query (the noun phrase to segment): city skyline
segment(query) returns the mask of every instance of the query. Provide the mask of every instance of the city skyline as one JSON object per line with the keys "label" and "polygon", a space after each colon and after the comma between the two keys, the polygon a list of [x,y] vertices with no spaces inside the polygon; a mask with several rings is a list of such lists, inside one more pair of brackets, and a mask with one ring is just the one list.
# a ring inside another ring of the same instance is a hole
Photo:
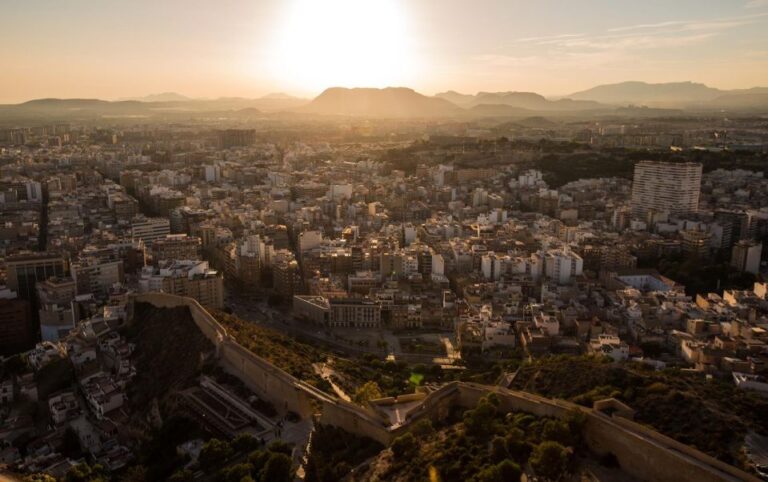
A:
{"label": "city skyline", "polygon": [[584,0],[577,2],[498,0],[171,0],[27,0],[3,3],[0,24],[0,266],[0,482],[82,481],[399,482],[768,481],[768,95],[768,0]]}
{"label": "city skyline", "polygon": [[0,36],[6,44],[24,46],[0,54],[7,71],[0,83],[0,103],[14,103],[43,97],[116,99],[172,91],[192,97],[259,97],[274,91],[312,98],[328,87],[371,87],[406,86],[429,95],[446,90],[474,93],[478,91],[533,91],[549,96],[565,95],[597,85],[632,80],[651,82],[693,81],[724,89],[759,87],[768,76],[768,3],[763,1],[689,2],[614,5],[596,0],[582,3],[578,9],[561,9],[553,1],[530,5],[485,0],[470,9],[455,2],[404,2],[400,0],[362,2],[297,0],[289,2],[227,2],[214,8],[200,3],[166,2],[159,6],[138,1],[130,12],[117,10],[108,2],[23,2],[5,8]]}

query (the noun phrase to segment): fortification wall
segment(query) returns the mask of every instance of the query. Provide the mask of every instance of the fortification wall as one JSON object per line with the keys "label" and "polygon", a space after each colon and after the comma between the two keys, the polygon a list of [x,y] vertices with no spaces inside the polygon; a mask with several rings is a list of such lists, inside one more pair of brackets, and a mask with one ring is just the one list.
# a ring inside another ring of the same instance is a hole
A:
{"label": "fortification wall", "polygon": [[327,400],[323,402],[323,409],[320,419],[320,423],[341,428],[353,434],[370,438],[386,446],[391,442],[396,432],[391,431],[387,425],[380,419],[374,416],[371,416],[356,407],[351,406],[340,400]]}
{"label": "fortification wall", "polygon": [[624,471],[641,480],[668,482],[683,480],[694,480],[698,482],[733,481],[760,482],[755,477],[639,424],[620,417],[612,417],[565,401],[549,399],[524,392],[513,391],[505,388],[458,382],[452,382],[429,394],[420,407],[408,414],[404,425],[392,428],[374,412],[326,394],[300,381],[236,343],[222,326],[196,300],[162,293],[134,295],[134,301],[150,303],[158,307],[188,306],[195,322],[202,332],[215,344],[223,367],[239,378],[260,396],[274,404],[278,412],[293,411],[306,418],[314,413],[310,401],[313,397],[323,403],[322,423],[336,426],[355,434],[368,437],[386,445],[394,438],[406,432],[418,420],[428,418],[436,422],[447,418],[452,407],[473,408],[484,395],[492,392],[498,394],[501,411],[521,411],[539,416],[562,418],[571,410],[579,410],[587,416],[584,432],[585,440],[591,450],[598,454],[613,453]]}
{"label": "fortification wall", "polygon": [[260,397],[270,402],[278,412],[283,414],[289,411],[295,412],[304,418],[310,417],[314,411],[310,402],[310,397],[295,378],[249,351],[232,340],[225,340],[220,351],[220,360],[222,365],[226,370],[240,379]]}
{"label": "fortification wall", "polygon": [[682,443],[676,441],[658,432],[632,421],[621,417],[610,417],[593,411],[589,416],[585,432],[585,437],[592,450],[597,453],[610,452],[616,456],[620,464],[627,472],[641,474],[643,479],[663,481],[695,480],[699,482],[730,481],[759,481],[759,479]]}
{"label": "fortification wall", "polygon": [[187,306],[195,323],[201,331],[215,346],[222,367],[242,381],[261,398],[271,403],[279,413],[294,412],[303,417],[311,416],[313,411],[307,391],[301,388],[301,382],[289,374],[241,346],[228,334],[226,329],[204,308],[195,299],[162,293],[146,293],[134,295],[134,301],[149,303],[159,308],[171,308]]}

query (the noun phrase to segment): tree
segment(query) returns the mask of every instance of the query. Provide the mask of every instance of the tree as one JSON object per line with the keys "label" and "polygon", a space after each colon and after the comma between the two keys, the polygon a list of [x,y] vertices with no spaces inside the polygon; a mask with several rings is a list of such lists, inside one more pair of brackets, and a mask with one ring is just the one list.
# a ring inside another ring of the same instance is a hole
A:
{"label": "tree", "polygon": [[194,478],[193,472],[187,469],[182,469],[175,472],[169,479],[169,481],[174,482],[186,482]]}
{"label": "tree", "polygon": [[523,463],[528,460],[531,452],[531,446],[525,441],[525,433],[518,428],[512,428],[508,433],[505,438],[507,452],[513,460],[519,463]]}
{"label": "tree", "polygon": [[468,434],[482,436],[492,434],[492,428],[497,411],[498,399],[494,398],[489,395],[480,399],[476,408],[465,412],[463,419]]}
{"label": "tree", "polygon": [[411,431],[416,437],[420,439],[424,439],[432,436],[435,432],[432,422],[427,418],[423,418],[425,419],[420,420],[413,425]]}
{"label": "tree", "polygon": [[491,460],[498,463],[510,457],[506,441],[503,437],[495,436],[491,441],[491,448],[490,452],[491,456]]}
{"label": "tree", "polygon": [[249,464],[237,464],[225,468],[220,471],[218,478],[226,482],[240,482],[243,478],[247,477],[251,477],[253,470],[253,466]]}
{"label": "tree", "polygon": [[107,480],[104,476],[104,471],[102,466],[97,464],[92,467],[86,463],[82,463],[75,466],[68,470],[64,480],[67,482],[103,482]]}
{"label": "tree", "polygon": [[554,441],[564,445],[573,445],[571,434],[567,423],[559,420],[548,420],[545,424],[542,433],[542,438],[545,440]]}
{"label": "tree", "polygon": [[394,439],[391,446],[392,453],[398,458],[406,455],[413,454],[418,448],[418,442],[412,433],[409,432]]}
{"label": "tree", "polygon": [[267,451],[273,453],[281,453],[286,455],[290,457],[293,452],[293,445],[285,441],[281,440],[273,440],[267,447]]}
{"label": "tree", "polygon": [[377,383],[373,381],[368,381],[356,390],[355,394],[352,398],[353,402],[362,405],[371,400],[373,400],[384,397],[381,390]]}
{"label": "tree", "polygon": [[520,466],[510,460],[505,460],[496,465],[502,477],[502,480],[506,482],[513,481],[519,481],[522,473]]}
{"label": "tree", "polygon": [[228,442],[213,438],[205,443],[200,453],[198,461],[201,469],[206,472],[215,467],[222,465],[225,461],[231,457],[234,451]]}
{"label": "tree", "polygon": [[259,474],[266,464],[269,458],[270,453],[265,450],[255,450],[249,454],[248,458],[248,462],[252,467],[252,473],[255,477]]}
{"label": "tree", "polygon": [[48,474],[42,473],[38,473],[40,474],[35,474],[29,475],[24,478],[24,482],[56,482],[56,478]]}
{"label": "tree", "polygon": [[231,443],[233,449],[240,453],[249,453],[255,449],[259,448],[260,444],[258,440],[249,433],[241,433],[234,438]]}
{"label": "tree", "polygon": [[531,456],[530,461],[531,467],[535,470],[536,474],[550,480],[555,481],[559,480],[566,474],[569,459],[567,449],[562,445],[553,441],[544,441],[535,448]]}
{"label": "tree", "polygon": [[510,482],[519,481],[522,471],[518,465],[509,460],[505,460],[497,464],[487,467],[477,473],[474,478],[474,482]]}
{"label": "tree", "polygon": [[261,472],[260,478],[261,482],[291,482],[293,477],[292,470],[292,459],[288,456],[282,453],[271,453],[266,463],[266,464]]}

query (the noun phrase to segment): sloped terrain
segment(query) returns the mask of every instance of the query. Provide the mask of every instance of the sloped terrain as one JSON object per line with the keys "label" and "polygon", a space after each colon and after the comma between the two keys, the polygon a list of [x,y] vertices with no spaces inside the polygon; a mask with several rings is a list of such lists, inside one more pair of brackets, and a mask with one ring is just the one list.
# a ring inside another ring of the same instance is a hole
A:
{"label": "sloped terrain", "polygon": [[196,326],[187,307],[167,308],[159,308],[147,303],[136,303],[133,322],[126,328],[124,334],[128,340],[137,346],[132,358],[137,370],[137,375],[127,386],[130,403],[138,408],[146,407],[154,399],[161,399],[170,393],[191,386],[199,375],[204,358],[213,351],[213,346]]}
{"label": "sloped terrain", "polygon": [[637,411],[635,419],[674,439],[694,447],[733,465],[743,466],[740,453],[747,430],[753,430],[763,434],[768,433],[768,400],[754,393],[739,390],[728,380],[706,380],[702,375],[685,373],[678,370],[657,371],[633,364],[618,366],[585,357],[553,357],[539,361],[520,370],[511,388],[572,401],[587,406],[602,398],[614,397],[626,403]]}

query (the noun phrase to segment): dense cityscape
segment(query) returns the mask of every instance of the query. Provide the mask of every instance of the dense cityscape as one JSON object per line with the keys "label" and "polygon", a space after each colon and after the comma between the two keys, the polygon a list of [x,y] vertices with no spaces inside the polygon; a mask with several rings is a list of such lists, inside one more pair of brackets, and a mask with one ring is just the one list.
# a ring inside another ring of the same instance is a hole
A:
{"label": "dense cityscape", "polygon": [[[161,293],[194,299],[239,339],[249,336],[243,322],[279,332],[326,353],[294,373],[332,396],[364,405],[389,396],[426,396],[450,380],[480,381],[510,389],[526,368],[558,355],[611,362],[734,387],[753,400],[755,413],[737,416],[760,418],[766,405],[752,394],[768,394],[766,378],[768,308],[762,247],[768,233],[768,181],[761,171],[719,166],[765,163],[766,121],[748,120],[723,143],[705,119],[692,131],[657,132],[656,120],[634,124],[558,123],[546,129],[498,126],[468,135],[478,128],[449,122],[384,123],[394,133],[379,134],[373,121],[319,122],[278,132],[272,121],[210,123],[114,125],[72,123],[2,130],[2,235],[5,285],[2,290],[3,414],[3,461],[23,472],[64,476],[84,460],[92,460],[110,474],[135,466],[143,438],[154,426],[135,385],[152,383],[141,370],[169,370],[143,352],[146,334],[131,329],[146,293]],[[258,441],[287,440],[299,466],[313,431],[296,413],[288,422],[271,393],[261,393],[190,357],[186,361],[204,371],[193,380],[175,380],[152,400],[163,424],[162,404],[171,403],[211,434],[250,434]],[[602,156],[635,159],[620,176],[604,177],[597,166],[590,176],[571,181],[558,165],[576,166]],[[178,470],[198,468],[203,437],[181,443],[190,460]],[[729,462],[760,463],[759,459],[739,458],[742,447],[718,447],[712,453]],[[412,373],[405,382],[375,372],[388,369],[375,359]],[[744,427],[741,444],[760,446],[759,426]],[[611,398],[613,390],[599,385],[591,398]],[[355,363],[375,364],[368,372],[354,373]],[[283,355],[269,353],[270,361],[285,369]],[[188,356],[184,347],[165,347],[179,356]],[[153,336],[168,337],[161,326]],[[669,138],[682,140],[670,150]],[[387,414],[386,403],[374,409]]]}
{"label": "dense cityscape", "polygon": [[213,482],[479,482],[768,481],[768,86],[768,3],[764,0],[656,4],[586,1],[571,10],[549,0],[526,5],[480,0],[472,8],[450,0],[323,1],[137,2],[129,10],[91,0],[58,3],[32,0],[8,6],[0,18],[4,75],[0,77],[0,482],[208,481]]}

